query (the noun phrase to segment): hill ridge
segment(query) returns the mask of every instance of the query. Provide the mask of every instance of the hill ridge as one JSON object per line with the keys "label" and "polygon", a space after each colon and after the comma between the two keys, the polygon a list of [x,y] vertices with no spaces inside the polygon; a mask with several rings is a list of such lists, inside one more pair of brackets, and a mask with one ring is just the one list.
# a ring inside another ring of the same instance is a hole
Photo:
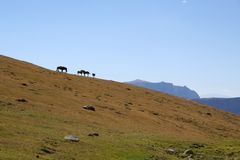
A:
{"label": "hill ridge", "polygon": [[[35,65],[3,56],[0,56],[0,143],[2,146],[0,152],[0,159],[19,159],[32,160],[34,155],[43,159],[80,159],[75,157],[87,157],[90,159],[105,159],[109,156],[122,157],[137,157],[141,159],[145,156],[150,154],[154,150],[145,149],[164,141],[170,139],[164,148],[170,143],[173,145],[178,142],[178,145],[183,145],[183,141],[203,141],[205,142],[225,138],[240,138],[240,117],[236,115],[229,113],[188,100],[143,88],[113,81],[55,72]],[[63,141],[63,137],[70,134],[80,136],[80,142],[74,144]],[[82,107],[88,105],[95,106],[95,111],[87,110]],[[90,138],[86,135],[91,135],[91,133],[98,133],[99,138]],[[165,151],[160,153],[165,156]],[[140,151],[144,150],[144,156]],[[158,144],[160,148],[162,144]]]}

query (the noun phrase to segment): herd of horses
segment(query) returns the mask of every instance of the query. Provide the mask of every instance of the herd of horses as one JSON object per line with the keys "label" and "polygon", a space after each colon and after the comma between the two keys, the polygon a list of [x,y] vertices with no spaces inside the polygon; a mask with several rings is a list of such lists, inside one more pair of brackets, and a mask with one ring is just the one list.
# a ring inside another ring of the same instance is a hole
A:
{"label": "herd of horses", "polygon": [[[78,73],[76,74],[80,74],[82,76],[88,76],[88,78],[90,74],[91,74],[93,78],[94,77],[97,75],[94,73],[92,73],[92,75],[89,71],[81,70],[76,72]],[[56,70],[58,72],[66,72],[67,73],[68,72],[67,67],[62,66],[58,66]]]}

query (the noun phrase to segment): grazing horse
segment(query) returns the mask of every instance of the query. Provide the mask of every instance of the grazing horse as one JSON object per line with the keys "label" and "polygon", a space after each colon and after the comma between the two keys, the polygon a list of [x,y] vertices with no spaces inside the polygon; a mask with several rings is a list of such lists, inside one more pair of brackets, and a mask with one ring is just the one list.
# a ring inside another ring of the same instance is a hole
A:
{"label": "grazing horse", "polygon": [[79,71],[76,73],[82,75],[86,72],[84,70],[80,70],[82,71]]}
{"label": "grazing horse", "polygon": [[89,76],[90,72],[89,71],[85,71],[84,76],[86,75]]}
{"label": "grazing horse", "polygon": [[[89,71],[81,70],[76,72],[78,73],[76,74],[80,74],[82,76],[83,75],[84,76],[88,76],[89,78],[90,72]],[[94,75],[95,77],[95,74]]]}
{"label": "grazing horse", "polygon": [[92,73],[92,77],[95,78],[96,74],[94,73]]}
{"label": "grazing horse", "polygon": [[61,72],[59,71],[64,72],[64,70],[67,74],[67,68],[63,66],[58,66],[56,70],[57,72]]}

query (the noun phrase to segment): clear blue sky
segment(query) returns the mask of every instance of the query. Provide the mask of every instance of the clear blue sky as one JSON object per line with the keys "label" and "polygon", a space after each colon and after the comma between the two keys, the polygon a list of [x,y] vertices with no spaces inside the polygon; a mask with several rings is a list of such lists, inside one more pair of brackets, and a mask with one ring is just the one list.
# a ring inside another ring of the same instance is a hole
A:
{"label": "clear blue sky", "polygon": [[240,96],[240,0],[122,0],[0,0],[0,54],[28,61],[55,70],[56,66],[61,65],[67,66],[72,74],[79,69],[85,69],[96,73],[99,78],[110,79],[118,81],[127,81],[137,79],[141,79],[155,82],[164,81],[171,82],[177,85],[185,85],[197,91],[200,95],[215,94],[230,96]]}

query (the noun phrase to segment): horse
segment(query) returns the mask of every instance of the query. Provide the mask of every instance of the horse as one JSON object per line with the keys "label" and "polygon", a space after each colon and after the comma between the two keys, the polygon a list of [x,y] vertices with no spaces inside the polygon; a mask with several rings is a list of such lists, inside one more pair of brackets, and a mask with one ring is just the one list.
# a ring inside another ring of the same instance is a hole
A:
{"label": "horse", "polygon": [[[81,70],[76,72],[78,73],[76,74],[80,74],[82,77],[82,75],[85,76],[87,75],[89,78],[90,72],[89,71]],[[94,75],[95,77],[95,74]]]}
{"label": "horse", "polygon": [[67,74],[67,68],[63,66],[58,66],[56,70],[57,72],[61,72],[59,71],[64,72],[64,70]]}
{"label": "horse", "polygon": [[90,72],[89,71],[85,71],[84,73],[84,77],[86,75],[89,77]]}
{"label": "horse", "polygon": [[76,73],[81,75],[85,73],[85,71],[83,70],[79,70],[81,71],[76,71],[78,72]]}

